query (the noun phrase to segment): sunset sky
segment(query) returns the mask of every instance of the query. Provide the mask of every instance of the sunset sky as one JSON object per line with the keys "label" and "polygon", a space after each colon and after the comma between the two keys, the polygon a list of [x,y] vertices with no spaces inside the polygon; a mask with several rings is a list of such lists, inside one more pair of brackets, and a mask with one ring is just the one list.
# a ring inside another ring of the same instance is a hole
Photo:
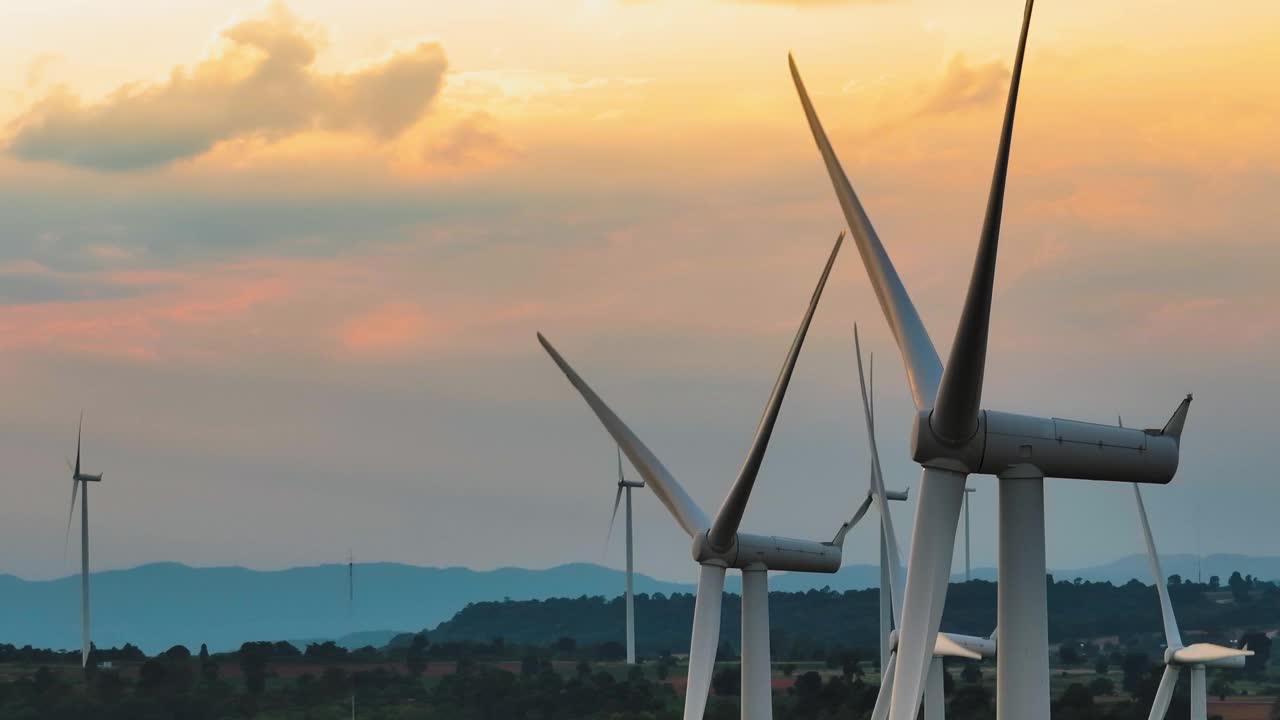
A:
{"label": "sunset sky", "polygon": [[[600,560],[613,486],[613,444],[534,339],[541,329],[711,513],[733,478],[833,238],[845,226],[787,75],[792,51],[835,145],[944,358],[969,275],[1023,0],[647,0],[405,1],[51,0],[0,10],[0,453],[7,496],[0,506],[0,573],[53,578],[73,569],[63,546],[77,414],[85,410],[85,469],[107,475],[89,499],[97,569],[160,561],[270,568],[358,559],[486,568]],[[1161,550],[1279,554],[1280,484],[1273,469],[1280,346],[1279,141],[1280,4],[1267,0],[1212,4],[1041,0],[1032,25],[1012,155],[984,405],[1012,411],[1159,427],[1186,392],[1195,392],[1178,478],[1146,494]],[[900,360],[853,247],[837,261],[743,527],[826,541],[865,494],[867,453],[853,362],[852,323],[876,355],[882,451],[891,486],[919,484],[905,444],[911,405]],[[1058,480],[1049,482],[1049,567],[1084,566],[1142,550],[1130,493],[1121,485]],[[689,581],[689,542],[650,494],[637,495],[638,571]],[[975,478],[974,562],[994,565],[994,479]],[[875,533],[868,526],[850,536],[846,561],[875,562]],[[617,541],[603,561],[622,564]]]}

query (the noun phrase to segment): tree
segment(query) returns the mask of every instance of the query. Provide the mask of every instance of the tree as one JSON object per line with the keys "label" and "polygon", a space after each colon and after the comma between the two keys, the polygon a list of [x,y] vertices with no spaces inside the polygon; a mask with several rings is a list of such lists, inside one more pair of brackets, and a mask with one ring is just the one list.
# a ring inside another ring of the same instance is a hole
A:
{"label": "tree", "polygon": [[961,679],[968,684],[977,684],[981,682],[982,678],[982,672],[980,667],[977,662],[966,662],[961,672]]}
{"label": "tree", "polygon": [[1214,590],[1217,590],[1220,586],[1220,578],[1216,575],[1212,575],[1209,579],[1209,587]]}
{"label": "tree", "polygon": [[1079,663],[1081,658],[1074,642],[1062,642],[1059,647],[1059,660],[1062,665],[1069,666]]}
{"label": "tree", "polygon": [[738,668],[726,668],[713,675],[711,686],[716,695],[721,697],[736,696],[741,695],[741,675]]}
{"label": "tree", "polygon": [[1247,647],[1254,652],[1254,656],[1245,657],[1245,670],[1247,674],[1254,676],[1263,674],[1269,662],[1273,641],[1265,633],[1257,632],[1245,633],[1241,638],[1240,643],[1242,647]]}
{"label": "tree", "polygon": [[1220,673],[1215,676],[1214,680],[1210,685],[1208,689],[1209,693],[1216,696],[1221,700],[1225,700],[1228,695],[1234,694],[1234,690],[1227,679]]}
{"label": "tree", "polygon": [[421,675],[427,666],[427,650],[428,642],[424,633],[415,635],[406,652],[405,661],[406,669],[410,675],[416,677]]}
{"label": "tree", "polygon": [[1146,673],[1149,664],[1147,656],[1143,653],[1130,653],[1125,656],[1122,665],[1123,675],[1122,687],[1128,692],[1134,692],[1138,690]]}
{"label": "tree", "polygon": [[1090,691],[1094,696],[1107,695],[1112,695],[1115,691],[1115,684],[1109,677],[1096,677],[1090,682],[1089,687]]}
{"label": "tree", "polygon": [[781,671],[785,677],[790,678],[793,676],[797,668],[797,666],[793,663],[783,663],[780,667]]}
{"label": "tree", "polygon": [[268,642],[245,642],[238,652],[238,656],[247,694],[252,695],[261,694],[265,688],[267,664],[273,649],[273,644]]}
{"label": "tree", "polygon": [[1076,710],[1084,710],[1093,705],[1094,701],[1093,693],[1088,688],[1081,684],[1077,683],[1072,683],[1064,691],[1058,703],[1061,708]]}
{"label": "tree", "polygon": [[201,676],[206,683],[211,683],[217,680],[219,676],[219,671],[218,664],[211,657],[206,644],[202,643],[199,652],[199,657]]}
{"label": "tree", "polygon": [[1104,654],[1100,654],[1095,664],[1095,672],[1099,675],[1107,675],[1109,668],[1109,664],[1107,656]]}

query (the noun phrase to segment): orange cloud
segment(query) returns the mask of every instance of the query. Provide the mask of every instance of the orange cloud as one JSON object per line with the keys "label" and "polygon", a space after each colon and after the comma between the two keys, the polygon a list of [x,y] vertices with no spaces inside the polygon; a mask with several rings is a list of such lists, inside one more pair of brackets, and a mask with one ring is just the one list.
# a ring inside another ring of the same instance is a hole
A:
{"label": "orange cloud", "polygon": [[415,304],[403,302],[389,302],[346,322],[341,328],[339,337],[342,347],[351,352],[371,354],[384,354],[402,352],[419,346],[430,339],[430,335],[437,329],[424,310]]}
{"label": "orange cloud", "polygon": [[324,75],[313,68],[320,44],[317,31],[303,23],[278,1],[262,16],[244,21],[222,31],[223,51],[190,69],[173,68],[166,83],[124,85],[98,104],[87,105],[64,86],[37,102],[20,118],[8,150],[22,159],[45,161],[109,171],[135,170],[159,166],[204,153],[221,141],[254,136],[276,139],[312,129],[365,133],[383,141],[398,136],[421,116],[442,89],[447,62],[439,43],[424,43],[351,73]]}

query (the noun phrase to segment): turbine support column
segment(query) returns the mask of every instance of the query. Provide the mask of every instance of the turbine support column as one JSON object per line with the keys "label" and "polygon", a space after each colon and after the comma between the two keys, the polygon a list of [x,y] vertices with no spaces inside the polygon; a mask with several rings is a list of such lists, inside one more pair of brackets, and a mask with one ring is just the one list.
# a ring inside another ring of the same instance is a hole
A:
{"label": "turbine support column", "polygon": [[762,565],[754,564],[742,569],[741,660],[741,720],[772,720],[771,663],[768,600],[768,582],[767,569]]}
{"label": "turbine support column", "polygon": [[888,558],[883,524],[882,520],[880,538],[880,577],[879,600],[880,654],[880,665],[882,676],[886,671],[889,660],[889,652],[890,634],[892,630],[892,618],[891,580],[889,575]]}
{"label": "turbine support column", "polygon": [[81,604],[82,668],[87,668],[91,645],[90,634],[89,568],[89,557],[88,500],[87,496],[89,483],[81,481],[81,518],[82,522],[81,545]]}
{"label": "turbine support column", "polygon": [[930,661],[923,704],[923,720],[945,720],[945,699],[943,658],[934,655]]}
{"label": "turbine support column", "polygon": [[1050,706],[1044,506],[1044,479],[1035,467],[1019,466],[1000,474],[998,484],[999,501],[998,594],[997,720],[1050,720]]}
{"label": "turbine support column", "polygon": [[636,662],[633,579],[633,538],[631,486],[626,486],[625,491],[626,579],[625,607],[626,611],[626,663],[633,666]]}
{"label": "turbine support column", "polygon": [[1206,665],[1192,665],[1190,671],[1190,720],[1207,720],[1207,700]]}

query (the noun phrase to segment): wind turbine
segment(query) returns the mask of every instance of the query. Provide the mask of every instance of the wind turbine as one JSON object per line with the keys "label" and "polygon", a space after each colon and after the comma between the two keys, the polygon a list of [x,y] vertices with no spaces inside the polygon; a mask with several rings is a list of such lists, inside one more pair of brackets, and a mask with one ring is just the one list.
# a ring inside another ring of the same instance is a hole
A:
{"label": "wind turbine", "polygon": [[625,533],[626,555],[625,597],[626,619],[626,664],[636,664],[633,579],[633,542],[632,501],[631,492],[633,488],[644,488],[644,480],[636,481],[626,480],[623,473],[621,450],[619,446],[617,453],[618,473],[617,490],[606,541],[607,545],[622,497],[625,492]]}
{"label": "wind turbine", "polygon": [[792,59],[791,71],[806,117],[880,304],[902,355],[916,411],[911,436],[912,457],[923,469],[905,590],[899,649],[900,673],[893,691],[892,720],[912,720],[922,695],[933,643],[940,624],[967,475],[975,472],[999,477],[999,573],[997,711],[1002,720],[1040,720],[1049,718],[1049,685],[1043,485],[1045,476],[1167,484],[1177,471],[1180,438],[1191,399],[1188,395],[1163,428],[1144,431],[981,409],[981,400],[1000,224],[1016,102],[1033,2],[1027,0],[1014,64],[988,203],[970,283],[947,364],[943,365],[907,291],[831,147]]}
{"label": "wind turbine", "polygon": [[758,474],[799,353],[823,289],[843,239],[843,232],[837,239],[768,400],[743,465],[715,517],[709,518],[650,450],[597,395],[539,332],[539,341],[571,383],[575,387],[650,488],[692,540],[692,557],[699,566],[684,710],[684,720],[700,720],[704,714],[719,637],[722,596],[727,568],[742,571],[741,656],[741,717],[745,720],[767,720],[772,717],[767,571],[772,570],[831,573],[840,569],[842,533],[830,542],[817,542],[740,532],[739,525]]}
{"label": "wind turbine", "polygon": [[[887,556],[894,616],[899,622],[902,617],[903,577],[898,546],[888,502],[888,494],[885,490],[874,431],[874,417],[864,376],[859,336],[855,325],[855,348],[858,367],[860,388],[871,456],[872,474],[872,493],[881,517],[882,536]],[[923,701],[924,707],[924,720],[941,720],[945,715],[945,703],[943,673],[943,659],[947,657],[960,657],[976,660],[997,655],[995,637],[984,637],[937,632],[932,649]],[[888,661],[882,666],[881,687],[871,716],[872,720],[882,720],[887,717],[891,707],[891,695],[895,684],[896,652],[899,636],[896,631],[890,638]]]}
{"label": "wind turbine", "polygon": [[1139,486],[1135,483],[1133,487],[1143,531],[1148,558],[1159,599],[1167,647],[1164,656],[1165,667],[1148,720],[1162,720],[1167,713],[1181,668],[1185,666],[1190,667],[1191,677],[1190,716],[1192,720],[1207,720],[1206,667],[1229,668],[1244,668],[1245,658],[1255,654],[1246,648],[1239,649],[1208,643],[1197,643],[1187,646],[1183,645],[1159,560]]}
{"label": "wind turbine", "polygon": [[[880,666],[882,674],[887,667],[889,659],[891,636],[893,628],[893,608],[891,594],[892,578],[888,559],[884,516],[879,517],[879,569],[880,573],[879,596],[880,640]],[[842,530],[847,533],[863,518],[875,499],[875,482],[873,476],[869,481],[866,496],[853,517]],[[870,357],[869,400],[872,416],[874,416],[874,395],[873,391],[874,369],[874,353]],[[886,491],[885,496],[888,501],[907,501],[909,491]],[[874,465],[870,465],[870,474],[874,475],[875,470]]]}
{"label": "wind turbine", "polygon": [[90,632],[89,569],[89,540],[87,499],[89,483],[102,481],[102,474],[93,475],[81,472],[81,442],[83,414],[82,412],[77,434],[77,443],[76,458],[72,473],[73,488],[67,526],[68,539],[75,508],[77,491],[84,485],[80,494],[81,520],[81,638],[82,668],[87,667],[91,647]]}

